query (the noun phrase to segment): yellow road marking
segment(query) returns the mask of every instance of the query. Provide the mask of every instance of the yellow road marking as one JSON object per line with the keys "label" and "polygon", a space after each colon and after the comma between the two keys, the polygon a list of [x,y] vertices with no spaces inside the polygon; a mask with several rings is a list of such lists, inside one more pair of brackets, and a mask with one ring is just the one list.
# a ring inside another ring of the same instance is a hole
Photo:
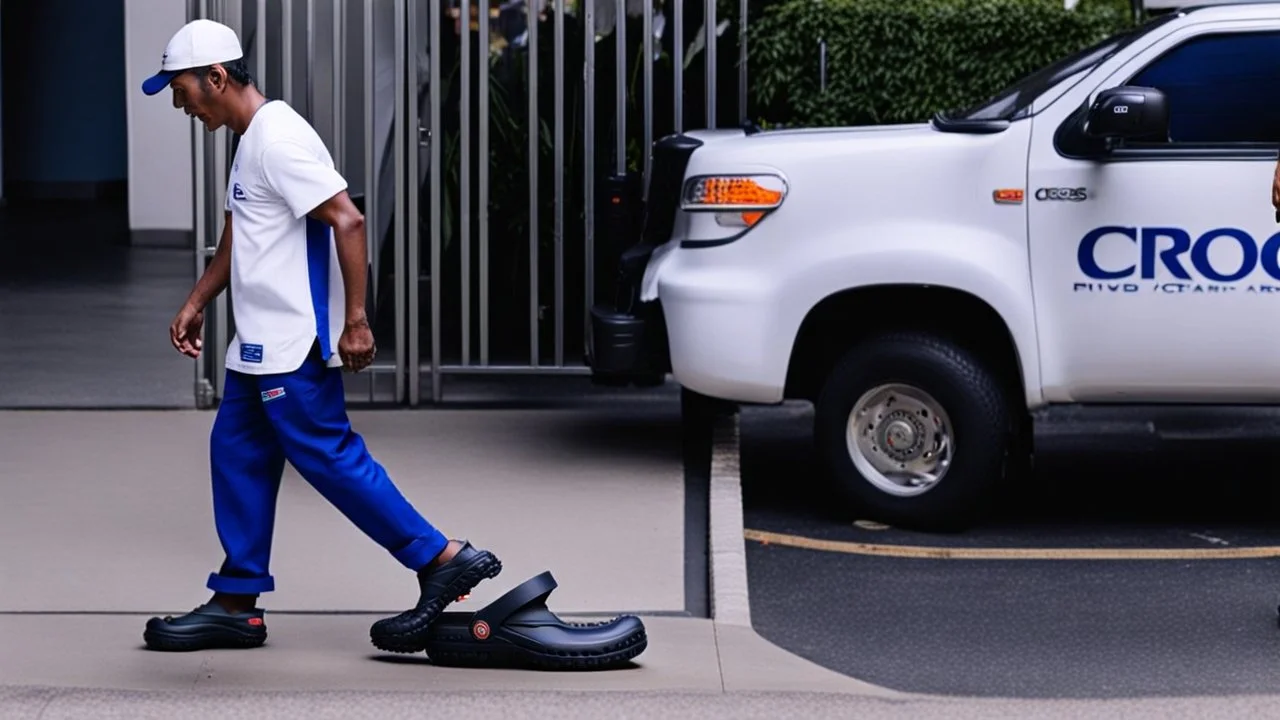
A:
{"label": "yellow road marking", "polygon": [[958,548],[891,545],[825,540],[746,528],[744,535],[746,539],[762,543],[832,552],[874,556],[925,559],[1026,560],[1174,560],[1247,559],[1280,557],[1280,546],[1220,548],[1109,548]]}

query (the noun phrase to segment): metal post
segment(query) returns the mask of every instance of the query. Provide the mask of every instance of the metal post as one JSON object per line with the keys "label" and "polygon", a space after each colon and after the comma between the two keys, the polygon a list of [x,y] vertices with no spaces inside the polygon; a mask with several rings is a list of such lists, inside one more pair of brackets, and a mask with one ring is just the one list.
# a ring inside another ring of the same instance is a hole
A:
{"label": "metal post", "polygon": [[260,91],[267,94],[267,43],[269,35],[267,24],[267,0],[257,0],[257,18],[255,35],[256,55],[256,73]]}
{"label": "metal post", "polygon": [[439,49],[442,35],[440,26],[443,21],[442,0],[430,0],[430,57],[430,163],[431,263],[430,281],[431,297],[432,373],[432,391],[433,403],[441,399],[441,371],[440,293],[442,233],[443,220],[441,215],[443,175],[441,171],[441,146],[443,139],[441,128],[441,59]]}
{"label": "metal post", "polygon": [[825,93],[826,89],[826,74],[827,56],[825,39],[820,38],[819,43],[820,47],[819,58],[819,70],[820,92]]}
{"label": "metal post", "polygon": [[479,99],[479,177],[478,228],[480,276],[479,284],[480,322],[480,365],[489,365],[489,203],[490,192],[489,181],[490,83],[489,50],[490,22],[488,0],[478,0],[481,4],[479,12]]}
{"label": "metal post", "polygon": [[[458,238],[461,257],[461,323],[462,341],[461,356],[463,365],[469,365],[471,344],[470,311],[471,298],[470,285],[471,266],[470,229],[471,103],[471,43],[470,22],[471,0],[460,0],[460,86],[459,91],[460,129],[459,208]],[[488,0],[477,0],[478,4]]]}
{"label": "metal post", "polygon": [[[419,313],[419,280],[421,269],[420,201],[419,196],[421,179],[420,174],[421,120],[418,96],[421,85],[416,50],[420,43],[418,16],[421,0],[411,0],[406,9],[406,62],[407,74],[405,94],[408,101],[406,124],[401,134],[407,147],[405,159],[408,165],[405,174],[408,180],[402,191],[407,194],[407,262],[403,272],[408,284],[407,317],[397,319],[397,327],[408,326],[407,370],[411,406],[420,403],[421,363],[419,344],[421,319]],[[436,52],[432,46],[429,51]]]}
{"label": "metal post", "polygon": [[554,15],[554,49],[553,58],[554,92],[554,227],[553,235],[555,263],[555,276],[554,305],[556,314],[555,321],[555,343],[554,354],[556,367],[564,365],[564,264],[563,245],[565,150],[564,145],[564,24],[565,0],[553,0],[555,4]]}
{"label": "metal post", "polygon": [[316,119],[314,102],[315,102],[314,74],[315,56],[315,13],[314,0],[304,0],[304,9],[306,16],[306,47],[307,61],[305,70],[305,89],[306,117],[314,124]]}
{"label": "metal post", "polygon": [[739,39],[739,100],[738,121],[743,122],[747,121],[748,105],[748,52],[747,48],[748,40],[748,0],[740,0]]}
{"label": "metal post", "polygon": [[716,0],[705,0],[705,17],[704,30],[706,57],[706,91],[705,95],[706,107],[706,128],[713,130],[716,126],[716,53],[717,35]]}
{"label": "metal post", "polygon": [[294,38],[293,25],[293,0],[281,0],[282,26],[281,63],[282,97],[287,104],[294,107],[293,64],[293,42]]}
{"label": "metal post", "polygon": [[646,200],[647,196],[651,169],[651,149],[653,141],[653,88],[654,84],[653,65],[654,44],[653,31],[653,0],[644,0],[643,17],[644,43],[643,86],[644,105],[643,142],[641,149],[643,160],[643,190]]}
{"label": "metal post", "polygon": [[[189,122],[189,129],[191,141],[193,171],[193,220],[195,259],[195,282],[199,281],[206,269],[209,256],[207,249],[208,245],[208,223],[206,203],[205,152],[201,128],[194,122]],[[205,358],[199,358],[195,364],[195,395],[198,406],[204,407],[202,400],[209,382],[205,367]],[[187,0],[187,20],[192,21],[202,16],[196,0]]]}
{"label": "metal post", "polygon": [[[208,179],[205,192],[211,194],[205,207],[206,220],[208,224],[206,237],[216,243],[220,237],[223,224],[229,164],[228,157],[230,147],[231,133],[224,126],[211,135],[197,126],[197,131],[204,135],[207,161],[205,168]],[[204,350],[212,355],[215,363],[221,365],[224,352],[232,331],[227,312],[227,293],[221,293],[214,302],[213,319],[213,341]],[[203,16],[226,24],[231,24],[226,7],[226,0],[211,0],[204,8]],[[225,389],[225,375],[217,371],[216,393],[221,398]]]}
{"label": "metal post", "polygon": [[[376,250],[380,224],[380,214],[378,210],[378,193],[379,189],[377,159],[380,155],[375,148],[377,136],[375,124],[376,81],[374,46],[374,3],[366,1],[363,5],[362,40],[364,82],[363,93],[364,135],[364,207],[367,255],[372,265],[376,297],[377,290],[376,285],[379,274],[379,259]],[[370,396],[373,394],[371,374]]]}
{"label": "metal post", "polygon": [[626,67],[626,0],[616,0],[615,47],[615,93],[616,145],[615,152],[616,174],[623,175],[626,171]]}
{"label": "metal post", "polygon": [[[393,144],[394,180],[394,269],[396,281],[395,306],[396,365],[398,370],[395,374],[396,402],[403,402],[405,395],[406,370],[405,313],[406,298],[404,290],[408,282],[405,265],[405,246],[408,223],[406,201],[407,193],[405,160],[406,146],[406,110],[407,54],[405,32],[407,0],[395,0],[393,21],[395,42],[394,99],[394,120],[392,130]],[[410,370],[415,375],[418,371],[415,364]]]}
{"label": "metal post", "polygon": [[530,307],[530,365],[536,368],[539,364],[539,318],[540,314],[538,278],[538,140],[539,136],[538,95],[537,30],[541,7],[541,0],[531,0],[526,3],[528,36],[528,142],[529,216],[529,250],[530,264],[529,271],[530,287],[529,291]]}
{"label": "metal post", "polygon": [[673,41],[674,54],[673,61],[674,83],[674,129],[676,133],[682,132],[684,115],[683,109],[684,97],[684,45],[683,16],[683,0],[675,0],[674,4]]}
{"label": "metal post", "polygon": [[[590,311],[594,303],[594,237],[595,215],[594,197],[595,181],[594,159],[596,150],[595,139],[595,50],[596,36],[594,12],[594,0],[581,0],[584,32],[584,102],[583,107],[584,121],[583,138],[584,160],[584,281],[585,289],[583,326],[586,331],[590,326]],[[677,0],[677,5],[683,0]]]}
{"label": "metal post", "polygon": [[343,0],[332,0],[333,16],[332,40],[333,46],[333,76],[332,81],[333,103],[333,156],[338,170],[341,174],[346,172],[345,141],[345,116],[346,106],[344,94],[345,90],[346,54],[345,9]]}

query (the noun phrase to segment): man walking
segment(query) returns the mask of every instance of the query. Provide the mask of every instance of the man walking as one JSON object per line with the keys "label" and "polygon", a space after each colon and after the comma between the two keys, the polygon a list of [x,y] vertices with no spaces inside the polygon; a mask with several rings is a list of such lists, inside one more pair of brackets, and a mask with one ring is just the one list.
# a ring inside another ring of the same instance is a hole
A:
{"label": "man walking", "polygon": [[374,359],[376,348],[364,309],[367,259],[364,220],[353,204],[325,146],[309,123],[284,102],[266,100],[248,72],[239,41],[230,27],[199,19],[181,28],[166,46],[160,72],[142,83],[147,96],[171,88],[174,107],[199,120],[211,132],[225,126],[240,137],[228,182],[224,229],[215,256],[169,327],[175,349],[198,358],[204,307],[230,284],[237,331],[226,353],[226,389],[211,432],[210,454],[215,523],[226,560],[206,581],[213,598],[187,615],[150,619],[143,634],[148,647],[164,650],[197,650],[214,647],[257,647],[267,639],[262,610],[255,605],[258,595],[275,589],[269,566],[277,493],[286,461],[354,524],[418,577],[420,596],[415,607],[371,626],[372,643],[385,651],[414,652],[424,649],[428,626],[448,604],[501,571],[501,562],[491,553],[442,535],[406,500],[348,423],[341,372],[364,370]]}

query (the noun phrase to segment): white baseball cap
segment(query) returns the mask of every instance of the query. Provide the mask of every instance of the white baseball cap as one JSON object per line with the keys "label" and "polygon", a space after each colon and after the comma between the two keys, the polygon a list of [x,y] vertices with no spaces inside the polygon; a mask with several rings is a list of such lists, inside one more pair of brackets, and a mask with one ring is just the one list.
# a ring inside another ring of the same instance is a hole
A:
{"label": "white baseball cap", "polygon": [[230,27],[208,19],[199,19],[186,24],[172,36],[163,54],[160,72],[145,80],[141,87],[146,95],[154,95],[165,89],[173,78],[185,70],[228,62],[244,57],[238,37]]}

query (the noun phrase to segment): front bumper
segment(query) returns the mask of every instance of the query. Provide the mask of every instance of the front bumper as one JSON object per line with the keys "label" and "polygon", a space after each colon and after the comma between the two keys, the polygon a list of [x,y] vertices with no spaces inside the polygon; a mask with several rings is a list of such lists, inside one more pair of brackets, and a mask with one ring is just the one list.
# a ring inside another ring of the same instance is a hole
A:
{"label": "front bumper", "polygon": [[649,385],[660,384],[671,369],[664,318],[659,303],[642,303],[634,312],[623,311],[607,305],[597,305],[591,309],[591,323],[586,362],[591,367],[593,382],[604,385]]}

